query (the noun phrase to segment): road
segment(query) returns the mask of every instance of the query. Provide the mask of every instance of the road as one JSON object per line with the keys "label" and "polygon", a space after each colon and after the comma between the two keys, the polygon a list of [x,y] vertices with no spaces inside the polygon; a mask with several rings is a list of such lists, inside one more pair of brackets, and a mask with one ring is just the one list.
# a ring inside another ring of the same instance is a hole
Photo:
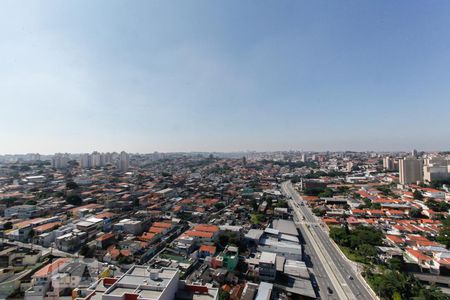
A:
{"label": "road", "polygon": [[12,241],[6,240],[5,241],[0,243],[2,243],[11,244],[25,248],[39,250],[43,252],[43,255],[50,254],[50,253],[54,256],[60,257],[75,258],[77,257],[82,258],[83,256],[75,254],[62,251],[55,248],[48,248],[38,245],[16,241]]}
{"label": "road", "polygon": [[[306,205],[299,205],[304,202],[301,197],[295,190],[290,182],[284,182],[282,185],[282,191],[291,198],[289,203],[295,214],[297,221],[296,223],[300,230],[305,241],[305,253],[311,262],[314,275],[319,287],[319,292],[322,299],[377,299],[366,283],[355,271],[354,266],[350,264],[329,238],[328,234],[323,229],[319,221]],[[328,288],[332,289],[333,293],[329,293]]]}

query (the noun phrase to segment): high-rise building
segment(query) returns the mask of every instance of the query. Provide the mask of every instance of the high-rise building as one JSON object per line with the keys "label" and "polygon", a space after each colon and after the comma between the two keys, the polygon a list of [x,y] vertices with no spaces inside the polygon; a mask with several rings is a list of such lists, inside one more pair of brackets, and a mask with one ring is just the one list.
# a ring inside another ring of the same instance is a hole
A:
{"label": "high-rise building", "polygon": [[101,154],[98,152],[96,151],[92,153],[90,158],[91,162],[91,168],[94,168],[102,166],[101,158]]}
{"label": "high-rise building", "polygon": [[86,169],[101,167],[103,167],[116,161],[120,159],[121,158],[117,156],[117,153],[111,153],[109,152],[105,153],[101,153],[97,151],[95,151],[91,154],[85,153],[86,154],[81,154],[80,159],[80,164],[81,168]]}
{"label": "high-rise building", "polygon": [[41,160],[40,155],[39,153],[30,153],[25,156],[29,159],[26,160],[35,161],[39,161]]}
{"label": "high-rise building", "polygon": [[306,160],[306,154],[304,153],[301,154],[301,160],[300,158],[301,162],[306,162],[307,158]]}
{"label": "high-rise building", "polygon": [[399,180],[401,184],[408,184],[415,183],[419,182],[423,180],[423,161],[414,157],[407,157],[400,160],[399,163]]}
{"label": "high-rise building", "polygon": [[52,157],[52,167],[56,169],[63,169],[67,167],[68,165],[69,157],[67,154],[57,153]]}
{"label": "high-rise building", "polygon": [[346,170],[347,172],[351,172],[353,170],[353,166],[354,166],[353,162],[349,161],[351,162],[347,162],[346,165]]}
{"label": "high-rise building", "polygon": [[126,171],[129,167],[129,154],[123,151],[119,154],[118,163],[118,169],[120,169],[122,171]]}
{"label": "high-rise building", "polygon": [[387,171],[394,171],[396,166],[395,165],[395,160],[392,158],[388,156],[387,156],[383,158],[383,169]]}
{"label": "high-rise building", "polygon": [[84,169],[88,169],[91,168],[91,158],[90,154],[86,153],[82,154],[81,153],[80,160],[80,167]]}
{"label": "high-rise building", "polygon": [[426,158],[424,161],[423,171],[424,177],[424,181],[430,182],[436,180],[441,180],[450,178],[448,160],[445,158],[440,156],[436,156],[434,157]]}

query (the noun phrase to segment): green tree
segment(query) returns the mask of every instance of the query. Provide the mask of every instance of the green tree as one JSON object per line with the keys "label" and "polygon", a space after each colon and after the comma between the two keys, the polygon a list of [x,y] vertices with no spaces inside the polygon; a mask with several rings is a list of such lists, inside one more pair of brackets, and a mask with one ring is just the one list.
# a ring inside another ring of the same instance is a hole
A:
{"label": "green tree", "polygon": [[439,232],[437,239],[437,241],[443,244],[448,248],[450,248],[450,217],[448,217],[441,221],[442,225]]}
{"label": "green tree", "polygon": [[318,194],[318,197],[322,198],[333,197],[334,193],[332,189],[330,188],[325,188],[324,191]]}
{"label": "green tree", "polygon": [[410,212],[409,211],[409,216],[412,218],[421,218],[423,217],[422,213],[422,209],[420,208],[412,208]]}
{"label": "green tree", "polygon": [[7,207],[9,207],[13,205],[14,205],[14,203],[19,199],[15,197],[6,197],[8,198],[3,198],[1,201],[1,202],[6,204]]}
{"label": "green tree", "polygon": [[317,216],[321,217],[325,215],[326,214],[326,210],[325,209],[321,209],[317,207],[316,207],[312,209],[312,212]]}
{"label": "green tree", "polygon": [[82,200],[80,196],[78,195],[69,195],[68,197],[67,195],[66,202],[69,204],[73,205],[78,206],[82,204]]}
{"label": "green tree", "polygon": [[254,211],[257,211],[258,207],[258,203],[257,203],[256,199],[252,199],[251,201],[251,205]]}
{"label": "green tree", "polygon": [[418,200],[423,200],[424,197],[420,190],[418,190],[416,189],[413,193],[413,197]]}
{"label": "green tree", "polygon": [[219,202],[214,205],[217,210],[221,210],[221,209],[225,208],[225,204],[223,202]]}
{"label": "green tree", "polygon": [[254,224],[259,224],[265,220],[265,216],[263,214],[259,213],[254,213],[256,214],[251,214],[251,222]]}
{"label": "green tree", "polygon": [[218,298],[220,300],[228,300],[230,296],[230,293],[226,291],[222,290],[224,289],[219,289]]}
{"label": "green tree", "polygon": [[13,228],[13,226],[12,222],[6,222],[3,227],[4,230],[8,230]]}
{"label": "green tree", "polygon": [[370,208],[373,209],[381,209],[381,204],[379,203],[375,203],[371,202],[371,204]]}
{"label": "green tree", "polygon": [[392,270],[396,271],[400,271],[403,269],[404,263],[403,258],[397,257],[392,257],[387,263],[389,269]]}
{"label": "green tree", "polygon": [[446,300],[449,298],[442,291],[433,284],[428,288],[423,287],[419,290],[419,294],[418,295],[415,299],[422,300]]}
{"label": "green tree", "polygon": [[403,299],[400,293],[396,291],[393,293],[393,300],[403,300]]}
{"label": "green tree", "polygon": [[288,206],[288,205],[287,201],[283,200],[279,200],[277,203],[276,207],[281,208],[287,208]]}
{"label": "green tree", "polygon": [[377,253],[376,249],[373,245],[365,244],[361,244],[357,249],[357,253],[362,256],[368,257],[370,259],[374,259],[375,256],[376,258]]}
{"label": "green tree", "polygon": [[450,204],[446,202],[442,201],[439,201],[439,202],[433,199],[429,199],[425,204],[431,209],[434,211],[439,212],[448,212],[448,211],[450,208]]}
{"label": "green tree", "polygon": [[77,189],[79,187],[78,184],[73,181],[67,181],[66,186],[67,189],[72,190]]}
{"label": "green tree", "polygon": [[87,258],[91,258],[94,257],[95,251],[94,247],[90,246],[89,246],[86,244],[84,244],[81,248],[79,252],[80,254],[81,255]]}
{"label": "green tree", "polygon": [[337,188],[338,192],[342,194],[344,194],[348,193],[349,189],[349,187],[347,186],[340,186],[338,187]]}

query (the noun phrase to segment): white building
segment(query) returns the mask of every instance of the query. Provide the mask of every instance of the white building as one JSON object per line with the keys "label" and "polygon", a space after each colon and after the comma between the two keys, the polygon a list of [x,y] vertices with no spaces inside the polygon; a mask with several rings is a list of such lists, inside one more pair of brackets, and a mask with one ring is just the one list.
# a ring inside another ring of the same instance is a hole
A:
{"label": "white building", "polygon": [[423,168],[424,180],[425,181],[430,182],[436,180],[441,180],[450,178],[448,160],[442,157],[438,156],[434,157],[425,159]]}
{"label": "white building", "polygon": [[127,152],[122,151],[119,156],[118,162],[117,166],[119,170],[124,171],[128,170],[129,166],[129,156]]}
{"label": "white building", "polygon": [[82,154],[81,153],[80,160],[80,167],[84,169],[88,169],[91,168],[91,158],[90,154],[86,153]]}
{"label": "white building", "polygon": [[56,169],[62,169],[67,168],[69,160],[69,158],[68,154],[56,153],[52,158],[52,167]]}
{"label": "white building", "polygon": [[209,287],[202,285],[188,284],[179,280],[179,270],[172,268],[151,269],[145,266],[139,266],[135,265],[119,278],[109,278],[101,279],[94,284],[85,291],[79,291],[79,300],[93,299],[95,294],[95,299],[104,300],[120,300],[129,299],[152,300],[195,299],[216,300],[218,297],[218,289]]}
{"label": "white building", "polygon": [[395,169],[395,160],[388,156],[387,156],[383,158],[383,169],[387,171],[394,171]]}

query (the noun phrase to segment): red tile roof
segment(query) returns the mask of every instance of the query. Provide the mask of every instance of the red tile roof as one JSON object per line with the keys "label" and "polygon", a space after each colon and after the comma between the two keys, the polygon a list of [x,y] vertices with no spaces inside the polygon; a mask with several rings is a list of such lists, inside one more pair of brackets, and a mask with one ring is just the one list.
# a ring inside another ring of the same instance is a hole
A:
{"label": "red tile roof", "polygon": [[71,261],[71,259],[67,258],[58,258],[58,259],[51,263],[38,270],[33,276],[34,277],[44,277],[48,276],[52,274],[56,271],[63,265]]}
{"label": "red tile roof", "polygon": [[192,237],[208,238],[212,238],[213,237],[213,233],[211,232],[198,231],[194,230],[190,230],[190,231],[185,232],[186,235]]}
{"label": "red tile roof", "polygon": [[204,224],[200,224],[196,226],[195,225],[194,230],[199,231],[210,232],[214,233],[219,231],[220,229],[219,227],[215,225]]}
{"label": "red tile roof", "polygon": [[432,259],[432,258],[426,255],[419,251],[415,250],[411,248],[407,248],[406,251],[411,255],[421,261],[431,261]]}
{"label": "red tile roof", "polygon": [[43,232],[54,229],[56,227],[60,226],[61,224],[61,222],[52,222],[50,223],[44,224],[36,227],[33,229],[37,232]]}
{"label": "red tile roof", "polygon": [[211,254],[212,255],[214,255],[216,252],[216,248],[215,246],[207,245],[202,245],[199,250],[203,252],[207,252]]}
{"label": "red tile roof", "polygon": [[172,224],[167,222],[155,222],[151,225],[154,227],[164,228],[168,228],[172,227]]}
{"label": "red tile roof", "polygon": [[112,233],[106,233],[96,239],[96,241],[100,241],[101,242],[111,238],[113,238],[116,236]]}

